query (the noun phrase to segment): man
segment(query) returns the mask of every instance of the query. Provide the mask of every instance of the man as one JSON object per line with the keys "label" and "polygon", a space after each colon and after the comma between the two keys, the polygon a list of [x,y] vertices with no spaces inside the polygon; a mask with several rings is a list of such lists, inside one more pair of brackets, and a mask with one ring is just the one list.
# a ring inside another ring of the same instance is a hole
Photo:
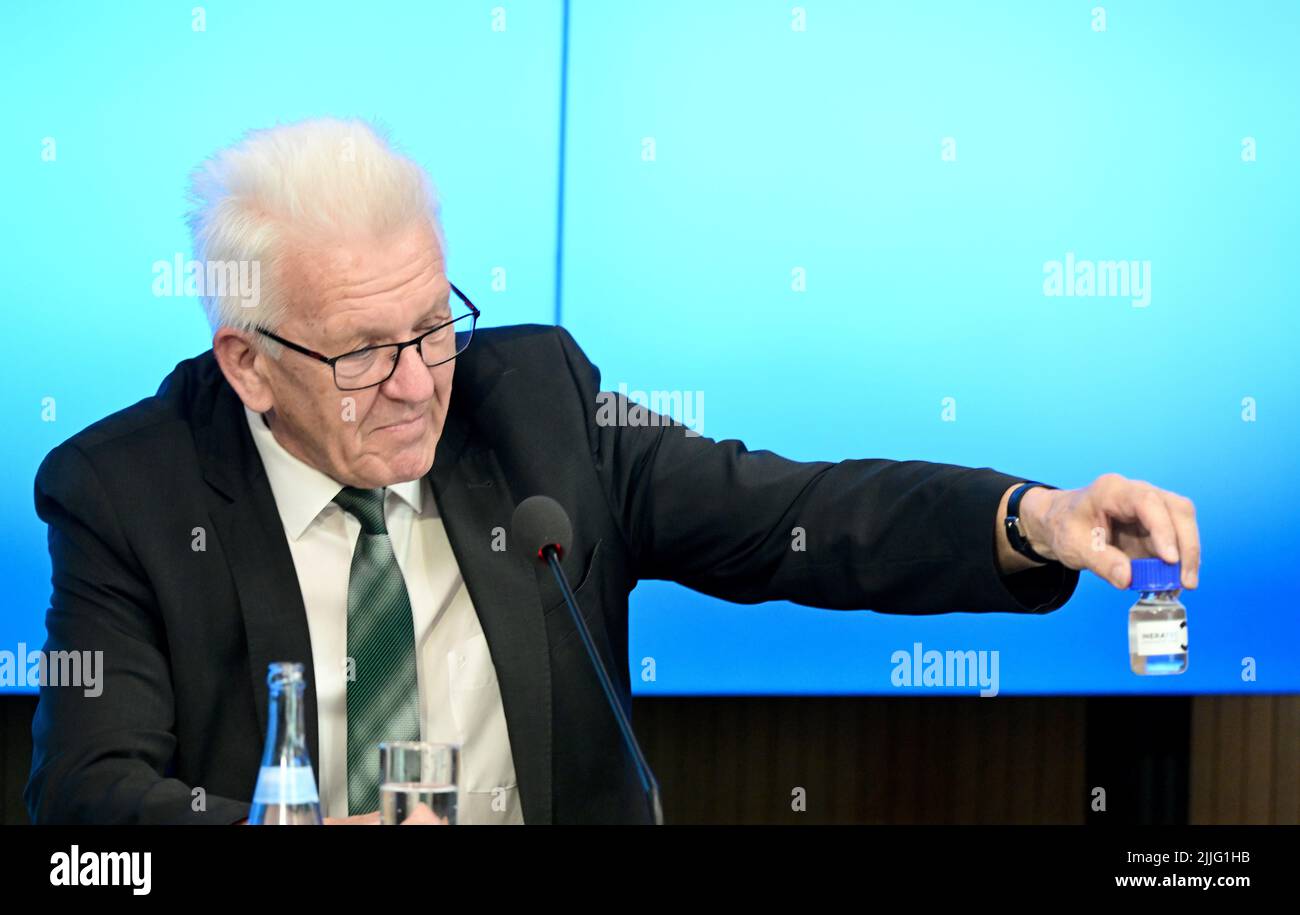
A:
{"label": "man", "polygon": [[[261,265],[258,294],[206,289],[203,299],[214,332],[211,351],[180,363],[155,395],[88,428],[51,452],[36,477],[36,511],[48,523],[54,577],[46,650],[103,650],[103,695],[44,687],[34,722],[34,761],[25,798],[33,821],[237,823],[247,816],[264,740],[269,662],[301,661],[307,670],[306,728],[327,822],[374,822],[377,787],[375,742],[394,737],[462,743],[462,822],[645,822],[647,812],[612,718],[560,594],[504,543],[516,503],[539,492],[557,499],[575,523],[566,561],[595,640],[630,712],[626,596],[640,578],[670,579],[734,602],[786,599],[818,607],[905,613],[968,611],[1051,612],[1070,598],[1082,568],[1125,587],[1130,557],[1154,555],[1182,563],[1183,585],[1195,588],[1200,550],[1191,502],[1145,483],[1107,474],[1081,490],[1055,490],[987,469],[884,459],[802,464],[662,424],[610,425],[598,416],[599,374],[564,329],[528,325],[472,332],[479,312],[445,274],[437,206],[424,173],[361,123],[319,120],[254,133],[195,172],[191,223],[197,257],[204,263]],[[805,550],[789,549],[792,527],[806,530]]]}

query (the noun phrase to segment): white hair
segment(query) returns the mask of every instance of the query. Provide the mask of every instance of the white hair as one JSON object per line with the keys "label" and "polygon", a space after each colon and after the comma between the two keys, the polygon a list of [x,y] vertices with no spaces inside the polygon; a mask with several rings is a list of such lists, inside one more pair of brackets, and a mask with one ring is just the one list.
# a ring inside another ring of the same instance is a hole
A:
{"label": "white hair", "polygon": [[[279,276],[287,235],[324,242],[357,237],[376,239],[423,222],[432,226],[441,249],[443,242],[436,191],[422,167],[392,148],[385,132],[359,119],[321,118],[250,131],[235,144],[212,155],[191,172],[189,198],[193,206],[187,216],[196,258],[202,264],[257,264],[260,289],[251,308],[236,289],[205,288],[201,300],[213,331],[226,326],[248,330],[259,324],[269,330],[278,327],[290,298]],[[272,344],[266,348],[277,355],[281,347]]]}

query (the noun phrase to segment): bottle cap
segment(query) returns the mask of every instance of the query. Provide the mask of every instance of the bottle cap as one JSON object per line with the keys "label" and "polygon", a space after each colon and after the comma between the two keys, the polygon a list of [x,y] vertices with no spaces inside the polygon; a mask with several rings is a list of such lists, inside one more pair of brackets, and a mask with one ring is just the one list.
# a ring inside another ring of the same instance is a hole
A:
{"label": "bottle cap", "polygon": [[1132,579],[1127,590],[1150,591],[1164,591],[1181,589],[1180,576],[1180,563],[1168,563],[1156,558],[1131,559]]}

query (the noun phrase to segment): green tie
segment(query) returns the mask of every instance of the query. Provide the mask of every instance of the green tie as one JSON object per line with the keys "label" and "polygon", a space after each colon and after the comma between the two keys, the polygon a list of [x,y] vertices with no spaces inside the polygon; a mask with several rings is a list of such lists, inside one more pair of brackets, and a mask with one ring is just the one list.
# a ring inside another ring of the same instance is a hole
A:
{"label": "green tie", "polygon": [[414,628],[408,593],[387,532],[384,517],[384,489],[363,490],[345,486],[333,501],[360,521],[362,527],[351,562],[348,592],[347,652],[353,663],[347,690],[347,755],[349,815],[377,811],[380,779],[377,743],[387,740],[420,740],[420,727]]}

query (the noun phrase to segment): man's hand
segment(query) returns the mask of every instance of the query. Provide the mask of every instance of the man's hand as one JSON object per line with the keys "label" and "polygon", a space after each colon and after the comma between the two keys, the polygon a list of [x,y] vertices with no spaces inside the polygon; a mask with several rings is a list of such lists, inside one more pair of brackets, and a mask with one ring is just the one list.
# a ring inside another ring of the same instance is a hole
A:
{"label": "man's hand", "polygon": [[[436,816],[428,805],[418,804],[408,817],[399,825],[447,825],[447,819]],[[324,825],[380,825],[380,815],[378,810],[370,813],[345,817],[335,818],[328,817],[324,819]]]}
{"label": "man's hand", "polygon": [[447,819],[437,816],[429,806],[419,802],[411,813],[400,825],[448,825]]}
{"label": "man's hand", "polygon": [[324,825],[379,825],[380,821],[379,811],[377,810],[369,813],[344,817],[328,817],[324,818]]}
{"label": "man's hand", "polygon": [[[1155,557],[1171,563],[1181,562],[1181,583],[1184,588],[1197,588],[1200,559],[1200,542],[1193,503],[1188,498],[1112,472],[1099,477],[1087,487],[1071,490],[1029,489],[1022,498],[1020,508],[1021,526],[1035,552],[1072,569],[1088,569],[1117,588],[1126,588],[1131,580],[1130,559]],[[1004,528],[1007,498],[1014,487],[1004,493],[998,516],[999,562],[1005,574],[1034,566],[1032,562],[1010,548]]]}

